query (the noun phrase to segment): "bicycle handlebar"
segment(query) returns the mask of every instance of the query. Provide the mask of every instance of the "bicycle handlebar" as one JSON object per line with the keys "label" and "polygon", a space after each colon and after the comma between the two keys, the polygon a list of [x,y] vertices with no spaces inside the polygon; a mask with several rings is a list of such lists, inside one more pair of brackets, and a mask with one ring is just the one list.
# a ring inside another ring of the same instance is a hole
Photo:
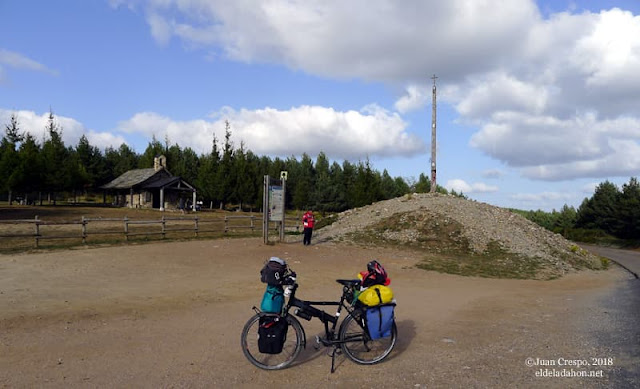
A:
{"label": "bicycle handlebar", "polygon": [[284,285],[294,285],[296,281],[296,274],[294,271],[286,276],[285,277],[282,283]]}

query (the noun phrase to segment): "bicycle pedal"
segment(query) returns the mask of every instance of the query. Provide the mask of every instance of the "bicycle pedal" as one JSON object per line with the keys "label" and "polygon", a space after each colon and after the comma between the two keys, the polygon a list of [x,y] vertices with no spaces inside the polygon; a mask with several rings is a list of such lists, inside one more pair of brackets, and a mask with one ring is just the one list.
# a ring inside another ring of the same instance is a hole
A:
{"label": "bicycle pedal", "polygon": [[316,336],[316,344],[318,345],[322,344],[323,346],[327,347],[331,344],[326,339],[317,335]]}
{"label": "bicycle pedal", "polygon": [[315,338],[315,344],[313,346],[316,351],[320,349],[321,342],[320,341],[319,336],[316,335]]}

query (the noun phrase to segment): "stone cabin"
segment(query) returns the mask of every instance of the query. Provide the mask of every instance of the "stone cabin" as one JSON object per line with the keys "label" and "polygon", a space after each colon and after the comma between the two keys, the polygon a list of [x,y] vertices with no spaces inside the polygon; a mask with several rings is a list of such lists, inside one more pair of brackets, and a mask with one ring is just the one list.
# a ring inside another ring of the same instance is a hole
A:
{"label": "stone cabin", "polygon": [[186,209],[187,203],[196,204],[196,189],[191,185],[180,178],[171,174],[166,168],[166,157],[162,155],[154,158],[154,168],[134,169],[126,172],[112,181],[100,187],[105,191],[105,203],[107,191],[114,194],[114,205],[132,208],[150,208],[162,210],[169,209]]}

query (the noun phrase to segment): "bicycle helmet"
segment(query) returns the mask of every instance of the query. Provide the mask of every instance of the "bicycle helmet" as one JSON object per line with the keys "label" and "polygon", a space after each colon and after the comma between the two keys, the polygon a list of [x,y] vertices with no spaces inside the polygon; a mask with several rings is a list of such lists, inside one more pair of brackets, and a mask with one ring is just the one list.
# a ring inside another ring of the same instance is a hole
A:
{"label": "bicycle helmet", "polygon": [[361,273],[362,277],[362,287],[368,287],[372,285],[389,285],[391,281],[389,278],[387,273],[383,266],[376,260],[371,260],[367,265],[367,271]]}

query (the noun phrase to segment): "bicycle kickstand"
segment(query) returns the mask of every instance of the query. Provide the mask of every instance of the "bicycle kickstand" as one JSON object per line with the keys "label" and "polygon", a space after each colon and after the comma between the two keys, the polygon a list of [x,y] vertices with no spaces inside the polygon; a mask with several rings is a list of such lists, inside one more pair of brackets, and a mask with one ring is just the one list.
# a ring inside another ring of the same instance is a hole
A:
{"label": "bicycle kickstand", "polygon": [[332,354],[331,352],[332,362],[331,369],[331,373],[334,373],[335,371],[335,358],[336,356],[341,354],[341,350],[340,350],[339,346],[334,344]]}
{"label": "bicycle kickstand", "polygon": [[331,366],[331,373],[334,373],[335,371],[335,357],[337,353],[337,347],[334,346],[331,356],[332,357]]}

